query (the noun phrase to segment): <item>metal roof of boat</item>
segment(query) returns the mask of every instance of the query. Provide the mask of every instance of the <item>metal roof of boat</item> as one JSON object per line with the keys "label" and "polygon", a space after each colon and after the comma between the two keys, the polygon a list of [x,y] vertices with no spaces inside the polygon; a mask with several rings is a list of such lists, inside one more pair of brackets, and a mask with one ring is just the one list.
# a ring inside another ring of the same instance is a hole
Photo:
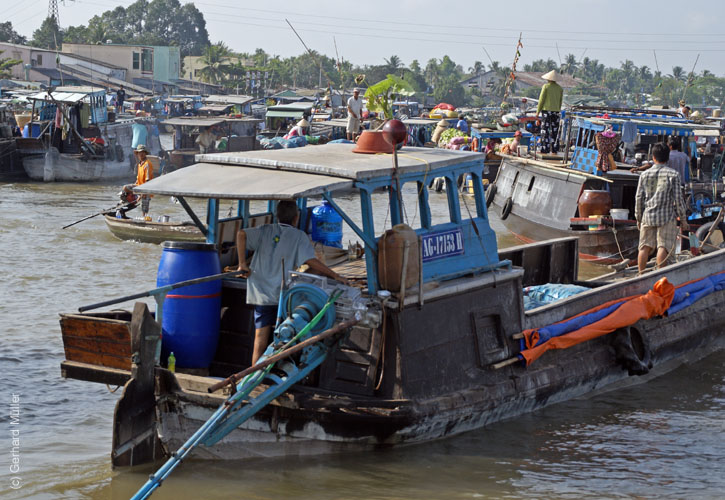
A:
{"label": "metal roof of boat", "polygon": [[309,110],[314,106],[314,102],[298,102],[296,103],[285,104],[270,106],[268,108],[269,111],[281,111],[296,110],[305,111]]}
{"label": "metal roof of boat", "polygon": [[243,105],[255,100],[256,98],[252,96],[242,95],[210,95],[202,99],[206,103],[220,104],[235,105]]}
{"label": "metal roof of boat", "polygon": [[269,170],[264,168],[203,163],[199,163],[161,176],[133,189],[136,192],[141,193],[205,198],[267,200],[293,200],[297,198],[319,195],[325,192],[352,188],[352,180],[339,177],[298,172]]}
{"label": "metal roof of boat", "polygon": [[221,112],[225,111],[231,107],[235,105],[231,103],[227,104],[211,104],[205,105],[199,108],[199,111],[217,111]]}
{"label": "metal roof of boat", "polygon": [[214,126],[222,124],[226,120],[222,117],[198,118],[194,117],[175,117],[163,121],[160,123],[164,125],[181,126],[204,127]]}
{"label": "metal roof of boat", "polygon": [[[81,90],[77,91],[58,91],[57,89],[52,92],[52,98],[49,96],[47,91],[42,92],[28,96],[27,98],[32,100],[53,101],[73,104],[82,100],[92,93],[105,92],[105,90],[96,88],[90,92],[85,92]],[[68,89],[73,89],[73,87],[65,87]],[[78,87],[78,89],[84,89],[84,87]]]}
{"label": "metal roof of boat", "polygon": [[[391,154],[352,154],[353,144],[327,144],[320,146],[313,146],[276,150],[259,150],[242,152],[216,153],[198,155],[197,159],[203,162],[233,165],[243,165],[267,168],[276,170],[292,171],[334,176],[361,181],[381,177],[390,177],[393,172],[393,162]],[[398,166],[401,174],[420,172],[430,172],[461,163],[483,161],[485,154],[434,148],[406,147],[398,151]]]}
{"label": "metal roof of boat", "polygon": [[[391,154],[352,154],[353,144],[328,144],[298,148],[197,155],[199,163],[156,178],[134,189],[140,193],[212,198],[251,199],[293,199],[353,187],[353,182],[379,178],[392,179],[393,161]],[[432,179],[435,172],[448,167],[480,162],[485,159],[484,154],[441,149],[405,147],[398,154],[398,162],[401,175],[412,173],[430,173]]]}

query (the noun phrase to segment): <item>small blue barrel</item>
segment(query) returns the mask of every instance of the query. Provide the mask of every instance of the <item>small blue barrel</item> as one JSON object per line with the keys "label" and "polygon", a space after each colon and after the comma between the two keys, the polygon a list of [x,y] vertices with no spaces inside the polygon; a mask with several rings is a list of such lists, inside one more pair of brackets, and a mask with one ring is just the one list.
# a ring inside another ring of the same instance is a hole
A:
{"label": "small blue barrel", "polygon": [[[177,367],[194,368],[208,368],[215,355],[219,334],[221,303],[221,279],[172,290],[166,297],[163,307],[162,330],[162,353],[161,361],[165,362],[170,352],[174,353]],[[168,241],[163,243],[163,249],[157,275],[157,286],[159,287],[187,280],[221,273],[219,258],[213,244]]]}
{"label": "small blue barrel", "polygon": [[342,218],[330,204],[324,199],[321,205],[315,207],[312,211],[311,223],[312,227],[312,241],[322,242],[326,246],[342,248]]}

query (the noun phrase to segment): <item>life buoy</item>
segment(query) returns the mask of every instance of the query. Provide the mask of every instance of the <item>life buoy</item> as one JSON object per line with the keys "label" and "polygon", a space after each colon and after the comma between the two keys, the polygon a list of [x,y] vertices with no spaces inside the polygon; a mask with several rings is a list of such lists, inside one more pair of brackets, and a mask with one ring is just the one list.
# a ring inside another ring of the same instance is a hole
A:
{"label": "life buoy", "polygon": [[471,144],[471,150],[476,152],[480,152],[478,148],[478,146],[479,142],[478,137],[474,137]]}
{"label": "life buoy", "polygon": [[[702,249],[703,253],[713,252],[725,242],[725,222],[720,222],[715,230],[710,235],[707,242],[705,241],[715,221],[711,221],[704,224],[696,230],[695,234],[700,244],[707,243]],[[719,237],[715,234],[718,232],[720,233]]]}
{"label": "life buoy", "polygon": [[509,215],[511,212],[513,205],[513,201],[511,197],[508,197],[505,202],[502,208],[501,213],[501,220],[505,220]]}
{"label": "life buoy", "polygon": [[496,184],[493,184],[489,185],[486,191],[486,207],[489,208],[491,204],[492,203],[497,191],[497,188]]}

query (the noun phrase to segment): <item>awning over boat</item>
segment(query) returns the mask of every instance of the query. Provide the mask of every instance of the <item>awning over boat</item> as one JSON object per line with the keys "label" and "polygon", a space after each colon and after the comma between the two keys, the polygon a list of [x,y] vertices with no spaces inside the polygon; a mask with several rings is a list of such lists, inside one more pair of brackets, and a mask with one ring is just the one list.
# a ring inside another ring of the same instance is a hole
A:
{"label": "awning over boat", "polygon": [[338,177],[300,172],[293,172],[243,166],[224,165],[205,163],[199,163],[156,178],[134,189],[135,193],[154,194],[204,198],[262,200],[292,200],[297,198],[319,195],[325,192],[352,188],[353,181]]}
{"label": "awning over boat", "polygon": [[234,104],[223,104],[219,105],[205,105],[199,108],[198,111],[203,112],[224,112],[231,108]]}
{"label": "awning over boat", "polygon": [[177,117],[165,120],[160,123],[163,125],[179,126],[202,127],[206,127],[219,125],[223,124],[225,120],[222,118],[191,118]]}
{"label": "awning over boat", "polygon": [[266,117],[271,118],[277,117],[292,118],[302,118],[304,114],[304,111],[291,110],[280,110],[276,111],[267,111]]}
{"label": "awning over boat", "polygon": [[64,92],[54,91],[51,98],[46,91],[29,96],[28,99],[34,100],[51,101],[55,101],[70,104],[74,104],[81,101],[89,95],[89,94],[82,92]]}
{"label": "awning over boat", "polygon": [[[393,172],[393,159],[391,154],[357,154],[352,152],[353,144],[327,144],[326,145],[286,149],[204,154],[197,157],[200,161],[212,163],[261,167],[278,171],[292,171],[333,176],[361,181],[365,180],[391,176]],[[467,167],[482,163],[486,157],[481,153],[477,153],[436,148],[405,147],[398,154],[398,167],[401,174],[425,172],[433,176],[436,170],[453,166]]]}
{"label": "awning over boat", "polygon": [[220,104],[237,105],[244,105],[256,99],[255,97],[243,95],[210,95],[202,100],[206,103]]}

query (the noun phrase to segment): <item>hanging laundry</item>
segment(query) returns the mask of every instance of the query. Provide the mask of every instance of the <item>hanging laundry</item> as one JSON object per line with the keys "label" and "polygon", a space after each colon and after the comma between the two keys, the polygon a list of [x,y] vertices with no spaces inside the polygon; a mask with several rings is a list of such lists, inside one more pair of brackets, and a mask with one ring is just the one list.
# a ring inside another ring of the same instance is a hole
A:
{"label": "hanging laundry", "polygon": [[634,144],[636,140],[637,134],[637,128],[636,124],[631,121],[626,121],[622,127],[622,141],[627,144]]}

